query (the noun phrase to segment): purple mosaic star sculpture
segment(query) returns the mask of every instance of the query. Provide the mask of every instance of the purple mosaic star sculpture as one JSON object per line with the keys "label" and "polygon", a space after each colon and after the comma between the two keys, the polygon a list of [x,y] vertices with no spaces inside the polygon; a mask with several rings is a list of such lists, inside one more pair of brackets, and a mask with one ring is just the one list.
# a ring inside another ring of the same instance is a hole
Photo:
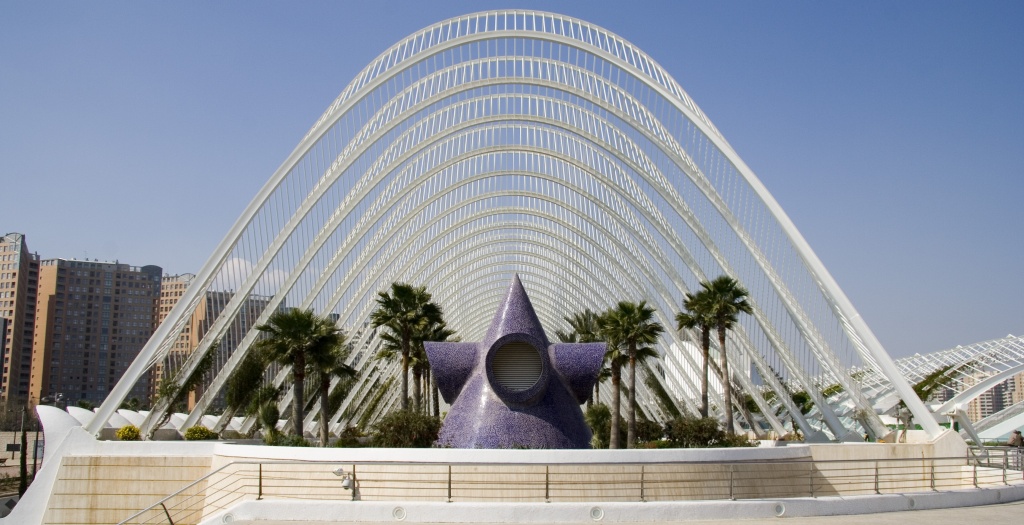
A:
{"label": "purple mosaic star sculpture", "polygon": [[441,395],[451,406],[436,442],[437,446],[459,448],[590,448],[591,433],[578,406],[585,402],[594,386],[603,361],[606,345],[602,343],[549,344],[523,285],[516,274],[482,342],[447,343],[425,342],[425,349]]}

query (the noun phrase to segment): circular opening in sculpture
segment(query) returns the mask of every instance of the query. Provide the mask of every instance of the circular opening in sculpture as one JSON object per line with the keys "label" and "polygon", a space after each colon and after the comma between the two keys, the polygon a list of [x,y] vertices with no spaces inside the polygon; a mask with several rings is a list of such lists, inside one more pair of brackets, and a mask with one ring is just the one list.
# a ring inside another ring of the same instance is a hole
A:
{"label": "circular opening in sculpture", "polygon": [[519,342],[510,342],[497,349],[493,354],[491,365],[494,379],[503,388],[512,392],[520,392],[528,390],[536,384],[541,377],[543,365],[539,352],[532,346],[527,343]]}

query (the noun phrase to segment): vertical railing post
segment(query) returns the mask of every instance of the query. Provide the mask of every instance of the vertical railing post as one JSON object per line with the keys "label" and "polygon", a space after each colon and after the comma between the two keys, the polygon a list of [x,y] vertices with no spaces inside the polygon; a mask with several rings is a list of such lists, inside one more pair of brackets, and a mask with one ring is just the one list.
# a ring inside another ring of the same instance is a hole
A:
{"label": "vertical railing post", "polygon": [[449,463],[447,470],[448,470],[447,483],[447,502],[452,502],[452,468]]}
{"label": "vertical railing post", "polygon": [[930,476],[930,485],[932,490],[936,492],[936,469],[935,460],[933,459],[931,463]]}
{"label": "vertical railing post", "polygon": [[162,501],[160,504],[164,511],[168,521],[169,525],[175,525],[170,515],[168,510]]}
{"label": "vertical railing post", "polygon": [[258,495],[257,500],[261,500],[262,498],[263,481],[262,472],[262,463],[259,463],[258,486]]}
{"label": "vertical railing post", "polygon": [[645,493],[645,466],[641,463],[640,484],[640,502],[646,502]]}
{"label": "vertical railing post", "polygon": [[550,484],[550,478],[549,465],[545,465],[545,502],[550,502],[550,490],[549,492]]}
{"label": "vertical railing post", "polygon": [[815,498],[814,471],[814,467],[812,462],[809,472],[810,497]]}
{"label": "vertical railing post", "polygon": [[729,500],[735,500],[734,487],[734,465],[730,463],[729,468]]}
{"label": "vertical railing post", "polygon": [[879,471],[879,464],[878,460],[875,460],[874,483],[874,489],[876,494],[880,494]]}
{"label": "vertical railing post", "polygon": [[976,460],[973,467],[973,483],[975,488],[978,488],[978,480],[977,471],[978,463]]}
{"label": "vertical railing post", "polygon": [[358,484],[356,474],[356,464],[352,464],[351,477],[351,500],[355,502],[358,498]]}
{"label": "vertical railing post", "polygon": [[1008,454],[1004,454],[1002,473],[1002,478],[1004,485],[1007,485],[1007,475],[1008,461],[1009,457]]}

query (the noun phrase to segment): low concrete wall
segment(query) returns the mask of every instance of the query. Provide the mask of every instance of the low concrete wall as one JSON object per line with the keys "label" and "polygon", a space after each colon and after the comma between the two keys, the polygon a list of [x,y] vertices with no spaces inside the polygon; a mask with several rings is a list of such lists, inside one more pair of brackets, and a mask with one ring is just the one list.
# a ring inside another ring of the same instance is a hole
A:
{"label": "low concrete wall", "polygon": [[[731,449],[624,450],[505,450],[290,448],[242,445],[219,442],[99,442],[79,427],[66,425],[62,435],[51,440],[55,448],[15,514],[0,523],[113,524],[209,474],[214,474],[167,504],[177,524],[217,521],[229,512],[235,517],[259,508],[266,520],[292,507],[288,500],[303,499],[298,508],[309,510],[280,519],[314,520],[323,508],[343,509],[333,520],[352,514],[355,521],[392,520],[398,515],[380,518],[378,512],[423,512],[425,522],[442,517],[429,509],[445,509],[445,520],[464,514],[468,521],[531,521],[530,516],[543,516],[545,521],[575,520],[581,515],[593,521],[595,511],[612,521],[677,519],[687,503],[713,509],[747,509],[745,517],[806,512],[828,512],[844,505],[823,506],[802,502],[846,501],[855,493],[927,491],[936,455],[958,458],[950,464],[950,490],[982,485],[1016,499],[1021,479],[1004,481],[1002,469],[976,469],[963,466],[967,448],[956,434],[945,434],[933,443],[891,444],[833,444]],[[898,462],[902,473],[876,486],[873,475],[876,465]],[[940,504],[923,492],[894,498],[878,496],[883,507],[912,500]],[[344,490],[342,480],[353,475],[355,490]],[[964,494],[990,494],[994,492],[973,490]],[[491,509],[492,514],[480,515],[480,509]],[[865,475],[851,482],[852,474]],[[727,519],[732,511],[719,511]]]}
{"label": "low concrete wall", "polygon": [[[207,504],[202,515],[211,517],[242,501],[255,500],[260,493],[266,499],[313,498],[323,500],[471,502],[478,501],[524,502],[641,501],[728,498],[731,478],[738,498],[785,497],[798,494],[779,480],[806,477],[811,451],[805,446],[731,449],[613,450],[496,450],[416,449],[294,449],[223,444],[217,447],[211,469],[226,468],[212,476],[207,486]],[[258,465],[236,463],[265,460],[314,461],[330,463],[262,464],[263,486],[258,485]],[[727,465],[719,464],[726,461],[769,462],[775,463],[748,467],[743,474],[736,476]],[[332,472],[338,468],[355,477],[356,494],[341,488],[342,478]]]}
{"label": "low concrete wall", "polygon": [[[211,458],[202,456],[91,456],[66,456],[62,458],[58,476],[51,493],[43,521],[47,525],[117,523],[207,474],[210,468]],[[196,522],[200,516],[196,515],[183,522]]]}
{"label": "low concrete wall", "polygon": [[[914,443],[836,443],[808,445],[816,467],[815,478],[822,482],[815,495],[848,495],[907,492],[920,492],[934,489],[951,490],[973,486],[973,470],[964,475],[963,461],[967,458],[968,447],[959,435],[950,431],[946,431],[933,441]],[[843,462],[862,462],[863,467],[851,468],[851,463]],[[874,480],[877,467],[880,481],[877,486]],[[949,481],[955,477],[957,482]]]}
{"label": "low concrete wall", "polygon": [[409,523],[618,523],[657,522],[672,523],[699,520],[771,520],[788,517],[847,515],[974,506],[1024,500],[1024,486],[1019,485],[983,490],[967,490],[906,495],[896,494],[838,497],[781,499],[629,503],[614,502],[598,503],[502,503],[342,502],[248,501],[231,508],[230,512],[205,521],[200,525],[218,525],[228,521],[237,523],[256,522],[264,520],[305,522],[354,523],[362,522],[379,523],[402,521]]}

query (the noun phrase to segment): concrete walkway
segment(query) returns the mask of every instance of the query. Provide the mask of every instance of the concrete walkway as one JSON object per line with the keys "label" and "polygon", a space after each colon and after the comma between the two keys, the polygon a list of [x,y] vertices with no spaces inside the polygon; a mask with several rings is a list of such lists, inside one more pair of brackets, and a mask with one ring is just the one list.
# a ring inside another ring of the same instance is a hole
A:
{"label": "concrete walkway", "polygon": [[[827,525],[856,525],[868,523],[875,525],[896,525],[949,523],[966,524],[980,523],[987,525],[1020,522],[1024,516],[1024,502],[1013,502],[996,505],[896,512],[835,516],[819,516],[787,518],[710,520],[682,520],[675,522],[631,522],[631,525],[670,525],[674,523],[681,525],[722,525],[726,523],[737,523],[745,525],[771,524],[802,525],[822,524]],[[351,522],[322,522],[240,520],[233,522],[233,525],[249,524],[254,525],[297,525],[305,523],[314,523],[318,525],[346,525]],[[360,522],[359,525],[394,525],[400,521],[387,522]],[[416,523],[416,525],[452,525],[441,523]],[[561,525],[555,523],[549,524],[531,522],[531,525]]]}
{"label": "concrete walkway", "polygon": [[793,525],[809,525],[813,524],[840,525],[868,524],[879,525],[938,524],[942,523],[955,524],[966,524],[979,523],[990,525],[1019,522],[1024,514],[1024,502],[1014,502],[1005,504],[986,506],[867,514],[836,516],[816,516],[806,517],[720,521],[716,520],[682,521],[677,523],[689,525],[722,525],[727,522],[755,525],[765,523]]}

